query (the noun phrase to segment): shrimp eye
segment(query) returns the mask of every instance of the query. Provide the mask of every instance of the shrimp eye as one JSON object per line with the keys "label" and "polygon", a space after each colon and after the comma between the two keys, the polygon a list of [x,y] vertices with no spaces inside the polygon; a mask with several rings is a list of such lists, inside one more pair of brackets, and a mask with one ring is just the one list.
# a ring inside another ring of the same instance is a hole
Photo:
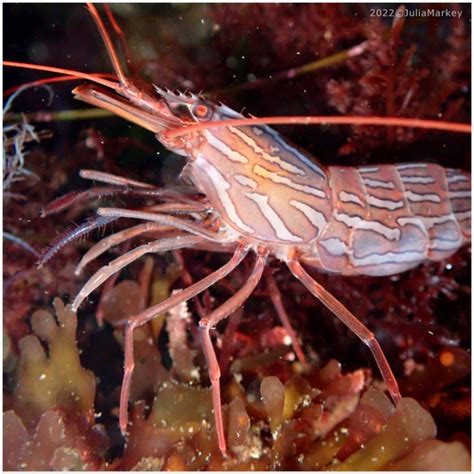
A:
{"label": "shrimp eye", "polygon": [[193,110],[193,114],[198,118],[204,119],[209,117],[208,116],[210,111],[209,107],[206,106],[202,104],[199,104],[195,106]]}

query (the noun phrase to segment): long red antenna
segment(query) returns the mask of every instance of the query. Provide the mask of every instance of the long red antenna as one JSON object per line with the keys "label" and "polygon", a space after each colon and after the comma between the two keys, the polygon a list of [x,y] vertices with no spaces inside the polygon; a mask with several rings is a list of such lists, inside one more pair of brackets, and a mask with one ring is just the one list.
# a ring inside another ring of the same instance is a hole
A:
{"label": "long red antenna", "polygon": [[[25,69],[30,69],[49,72],[57,73],[62,75],[66,75],[72,78],[85,79],[95,83],[100,84],[104,86],[115,90],[119,82],[114,82],[104,79],[100,77],[96,74],[91,74],[78,71],[55,67],[26,63],[10,61],[3,61],[3,66],[15,67]],[[105,75],[104,73],[99,76]]]}
{"label": "long red antenna", "polygon": [[273,117],[230,119],[208,122],[204,122],[194,125],[190,125],[184,128],[179,128],[173,129],[163,132],[166,138],[173,139],[190,133],[215,127],[232,126],[247,126],[267,124],[267,125],[284,124],[295,124],[350,125],[395,126],[447,131],[459,133],[471,133],[471,125],[469,124],[431,120],[369,116],[366,117],[356,116],[274,116]]}
{"label": "long red antenna", "polygon": [[108,4],[104,2],[103,7],[106,13],[108,19],[117,36],[118,37],[124,53],[127,66],[127,68],[133,75],[136,71],[132,61],[132,56],[130,51],[128,45],[125,35],[122,29],[116,20]]}
{"label": "long red antenna", "polygon": [[[115,90],[120,83],[112,82],[102,78],[101,76],[107,76],[107,74],[90,74],[78,71],[55,67],[10,61],[3,61],[4,66],[14,67],[44,71],[56,73],[68,76],[72,79],[85,79]],[[119,80],[122,85],[129,82],[124,72],[111,39],[99,14],[95,6],[91,3],[87,3],[87,7],[95,22],[103,39],[116,74]],[[68,80],[64,78],[43,79],[42,81],[34,81],[38,84],[44,84],[50,82],[58,82]],[[6,92],[15,92],[10,90]]]}
{"label": "long red antenna", "polygon": [[93,18],[98,28],[108,52],[114,69],[121,83],[124,84],[130,82],[124,72],[119,60],[117,53],[111,39],[99,14],[95,6],[91,3],[87,3],[87,7]]}
{"label": "long red antenna", "polygon": [[[3,92],[4,97],[7,97],[14,93],[21,88],[28,88],[56,83],[60,82],[64,82],[76,80],[81,79],[76,77],[67,75],[59,76],[45,78],[14,86]],[[92,73],[92,75],[102,78],[107,78],[116,79],[115,75],[108,73]]]}

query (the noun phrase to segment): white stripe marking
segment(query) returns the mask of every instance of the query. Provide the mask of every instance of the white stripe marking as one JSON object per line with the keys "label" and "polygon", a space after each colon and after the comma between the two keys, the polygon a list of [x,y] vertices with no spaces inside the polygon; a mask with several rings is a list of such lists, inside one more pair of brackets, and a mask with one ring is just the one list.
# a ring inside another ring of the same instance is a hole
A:
{"label": "white stripe marking", "polygon": [[200,159],[206,163],[202,165],[207,172],[215,189],[217,195],[221,201],[225,211],[232,222],[243,231],[250,233],[254,233],[255,231],[244,223],[239,216],[232,200],[227,191],[231,188],[230,184],[226,181],[224,177],[209,161],[205,160],[201,154],[196,159]]}
{"label": "white stripe marking", "polygon": [[279,175],[279,174],[266,169],[259,165],[254,165],[253,171],[255,174],[264,178],[267,178],[276,183],[285,185],[293,189],[309,194],[313,195],[320,198],[326,198],[326,194],[318,188],[313,187],[296,183],[289,178]]}
{"label": "white stripe marking", "polygon": [[245,193],[245,197],[246,196],[257,204],[260,210],[270,225],[274,230],[277,237],[280,239],[292,242],[300,242],[303,240],[301,238],[293,234],[288,230],[283,221],[280,217],[268,203],[269,199],[268,195],[264,195],[257,193]]}
{"label": "white stripe marking", "polygon": [[384,237],[389,240],[397,240],[401,237],[401,232],[399,229],[386,226],[376,221],[370,221],[363,219],[358,216],[350,216],[346,214],[342,213],[336,213],[334,216],[336,220],[343,223],[349,227],[358,230],[368,230],[376,232]]}
{"label": "white stripe marking", "polygon": [[346,246],[343,241],[337,238],[333,237],[328,239],[319,241],[319,243],[327,252],[333,256],[344,256],[347,252]]}
{"label": "white stripe marking", "polygon": [[320,212],[314,209],[310,206],[306,204],[296,200],[289,200],[289,204],[301,211],[318,230],[319,235],[327,223],[325,216]]}
{"label": "white stripe marking", "polygon": [[265,129],[280,145],[283,149],[287,151],[291,154],[297,157],[298,160],[303,163],[318,174],[324,179],[326,179],[326,174],[324,170],[315,162],[303,154],[295,148],[290,146],[277,132],[269,127],[265,127]]}
{"label": "white stripe marking", "polygon": [[462,238],[461,238],[457,241],[448,241],[437,239],[432,239],[431,238],[429,247],[430,249],[439,250],[447,250],[445,251],[457,250],[460,246],[462,242]]}
{"label": "white stripe marking", "polygon": [[469,190],[467,191],[450,191],[449,194],[449,198],[451,199],[466,198],[470,198],[471,196],[471,191]]}
{"label": "white stripe marking", "polygon": [[367,178],[363,178],[363,183],[367,186],[373,188],[396,189],[393,183],[389,181],[384,181]]}
{"label": "white stripe marking", "polygon": [[408,191],[407,190],[406,195],[409,201],[414,202],[431,202],[440,203],[441,201],[440,196],[435,193],[429,193],[425,194],[413,193],[412,191]]}
{"label": "white stripe marking", "polygon": [[455,183],[463,181],[469,181],[469,179],[467,176],[463,175],[452,175],[448,177],[448,183],[452,184]]}
{"label": "white stripe marking", "polygon": [[244,175],[239,174],[234,176],[234,179],[240,184],[244,186],[249,187],[253,189],[257,189],[257,182],[254,180]]}
{"label": "white stripe marking", "polygon": [[352,193],[348,193],[344,191],[339,192],[339,199],[343,202],[354,203],[359,205],[363,207],[365,205],[362,201],[357,195]]}
{"label": "white stripe marking", "polygon": [[403,183],[424,184],[431,184],[435,183],[435,179],[431,177],[411,176],[406,176],[400,175],[401,179]]}
{"label": "white stripe marking", "polygon": [[231,126],[227,128],[231,132],[236,135],[250,147],[253,151],[266,160],[279,166],[283,169],[293,174],[296,174],[302,176],[306,176],[306,173],[302,169],[291,164],[277,156],[271,155],[264,150],[259,144],[245,133],[237,128]]}
{"label": "white stripe marking", "polygon": [[367,167],[359,167],[358,170],[359,172],[364,173],[370,173],[377,172],[379,171],[379,167],[369,166],[365,166]]}
{"label": "white stripe marking", "polygon": [[396,228],[391,228],[384,225],[376,221],[370,221],[364,220],[357,226],[357,230],[368,230],[373,231],[383,236],[387,239],[396,241],[400,239],[401,235],[400,229]]}
{"label": "white stripe marking", "polygon": [[204,135],[210,145],[219,151],[228,158],[232,161],[244,164],[248,163],[248,159],[239,152],[235,151],[226,144],[215,137],[212,133],[205,129]]}
{"label": "white stripe marking", "polygon": [[426,164],[422,164],[418,163],[416,164],[400,164],[396,165],[396,168],[399,170],[412,169],[423,168],[427,168],[427,166]]}
{"label": "white stripe marking", "polygon": [[448,215],[444,215],[435,217],[428,217],[420,216],[424,223],[427,228],[430,229],[435,225],[448,223],[449,222],[456,224],[456,220],[452,214],[446,214]]}
{"label": "white stripe marking", "polygon": [[376,198],[375,196],[369,195],[368,194],[367,201],[368,203],[377,207],[391,210],[395,210],[404,207],[404,205],[403,201],[395,201],[383,199]]}
{"label": "white stripe marking", "polygon": [[409,252],[400,253],[388,252],[381,255],[377,254],[369,255],[365,257],[361,258],[352,257],[351,261],[355,266],[359,266],[378,265],[385,264],[390,262],[394,264],[407,263],[413,263],[415,266],[415,262],[421,261],[425,259],[425,252],[407,251]]}
{"label": "white stripe marking", "polygon": [[468,219],[472,218],[471,217],[471,211],[462,211],[464,212],[455,213],[456,219],[460,221]]}
{"label": "white stripe marking", "polygon": [[419,228],[423,233],[423,234],[427,235],[426,228],[421,218],[415,217],[400,217],[395,221],[402,227],[406,225],[413,225]]}
{"label": "white stripe marking", "polygon": [[362,220],[359,216],[349,216],[348,214],[340,213],[335,213],[334,216],[336,220],[343,223],[347,226],[351,228],[355,228]]}

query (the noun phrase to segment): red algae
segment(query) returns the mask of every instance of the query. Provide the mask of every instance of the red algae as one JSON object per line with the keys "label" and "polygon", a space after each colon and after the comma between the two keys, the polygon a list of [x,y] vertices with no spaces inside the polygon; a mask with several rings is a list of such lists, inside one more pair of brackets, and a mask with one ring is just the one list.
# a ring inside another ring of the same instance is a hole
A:
{"label": "red algae", "polygon": [[270,427],[275,438],[277,431],[283,420],[283,413],[285,397],[285,390],[281,381],[277,377],[271,376],[263,379],[261,383],[260,391],[265,409],[269,417]]}
{"label": "red algae", "polygon": [[[224,385],[224,393],[230,402],[223,407],[231,456],[223,458],[217,446],[210,389],[190,386],[182,382],[174,381],[164,369],[159,355],[154,362],[161,368],[155,372],[154,400],[149,410],[144,401],[133,401],[127,443],[122,456],[114,460],[110,466],[121,469],[138,469],[153,468],[202,470],[293,469],[314,470],[326,468],[341,470],[349,469],[378,470],[388,467],[433,465],[434,452],[458,452],[458,462],[453,465],[463,469],[470,456],[462,443],[426,443],[436,437],[436,428],[432,416],[413,399],[403,398],[396,408],[381,391],[373,386],[368,388],[363,372],[342,373],[338,362],[332,361],[320,368],[312,364],[303,375],[294,375],[284,383],[276,376],[262,376],[259,382],[260,400],[250,396],[250,391],[234,378]],[[4,414],[6,465],[11,469],[97,469],[107,466],[106,454],[110,442],[102,427],[94,422],[94,402],[95,384],[90,372],[82,368],[76,345],[76,316],[57,299],[55,303],[58,324],[48,311],[37,311],[31,319],[36,336],[30,335],[22,340],[17,383],[11,410]],[[47,357],[37,338],[47,341],[49,349]],[[44,390],[33,390],[32,380],[44,384]],[[139,336],[134,344],[142,345]],[[140,398],[136,392],[132,400]]]}
{"label": "red algae", "polygon": [[[4,362],[4,468],[16,470],[469,470],[470,431],[470,250],[462,249],[445,262],[426,264],[402,275],[386,278],[347,278],[318,274],[319,281],[358,316],[377,335],[397,375],[404,397],[397,408],[388,398],[367,350],[283,270],[275,270],[275,277],[309,363],[305,369],[297,360],[264,290],[259,288],[225,328],[218,326],[213,334],[221,360],[223,409],[228,455],[225,459],[218,449],[211,398],[196,321],[200,315],[218,306],[246,281],[246,265],[203,295],[135,330],[135,370],[131,385],[129,430],[125,438],[119,434],[117,417],[123,362],[123,330],[116,323],[214,271],[226,257],[187,249],[179,256],[154,256],[127,268],[80,309],[79,320],[59,299],[54,302],[56,317],[46,310],[54,296],[74,297],[82,283],[73,274],[81,255],[100,235],[94,232],[83,242],[67,247],[41,271],[34,268],[35,252],[49,243],[58,230],[89,215],[98,202],[84,202],[40,220],[40,210],[60,195],[78,191],[77,173],[80,168],[93,168],[155,183],[174,185],[177,159],[138,130],[112,122],[66,123],[54,120],[41,99],[38,106],[49,130],[42,135],[54,138],[38,145],[29,142],[27,169],[40,178],[11,183],[3,227],[33,249],[33,253],[9,240],[4,243],[4,321],[7,345]],[[464,122],[470,121],[470,43],[467,6],[448,6],[463,13],[463,21],[424,19],[391,22],[370,16],[366,5],[229,4],[140,6],[112,5],[132,42],[134,69],[161,86],[203,91],[239,110],[245,105],[252,114],[338,114],[408,116]],[[354,165],[427,160],[449,167],[469,168],[468,138],[411,129],[344,126],[287,128],[289,137],[328,164]],[[110,67],[103,53],[83,56],[85,51],[98,51],[96,31],[75,20],[86,12],[63,7],[53,11],[37,7],[34,25],[55,24],[53,45],[41,39],[41,48],[30,48],[43,33],[32,27],[14,41],[7,21],[5,38],[9,56],[28,50],[33,62],[46,62],[34,52],[46,50],[49,64],[64,66],[63,52],[99,71]],[[314,73],[292,76],[291,70],[363,43],[362,53]],[[19,5],[8,5],[6,18],[20,17],[30,26],[31,15]],[[14,105],[22,112],[36,109],[24,93]],[[89,275],[111,259],[104,254],[83,271]],[[141,207],[148,200],[130,198],[131,206]],[[123,244],[110,251],[117,255],[129,249]],[[57,49],[57,37],[62,34],[64,47]],[[283,80],[280,71],[290,71]]]}
{"label": "red algae", "polygon": [[247,434],[248,434],[251,424],[251,420],[245,408],[245,405],[241,398],[234,398],[229,405],[228,410],[228,431],[229,435],[228,440],[229,447],[234,453],[238,453],[245,446],[245,442],[248,438]]}
{"label": "red algae", "polygon": [[469,455],[464,446],[460,442],[444,443],[438,440],[426,440],[421,443],[409,454],[400,460],[392,463],[387,466],[388,470],[399,471],[470,471],[471,460]]}
{"label": "red algae", "polygon": [[433,439],[436,435],[436,427],[431,416],[413,399],[405,398],[400,401],[393,414],[388,418],[383,431],[365,444],[362,448],[340,464],[335,466],[334,470],[379,470],[391,460],[399,458],[407,454],[418,444],[427,439]]}
{"label": "red algae", "polygon": [[42,414],[37,426],[30,436],[19,417],[12,411],[7,411],[3,416],[5,465],[6,470],[34,471],[67,470],[99,470],[105,466],[103,456],[108,447],[108,440],[102,427],[98,425],[92,426],[88,425],[82,420],[76,420],[68,418],[56,411],[46,411]]}

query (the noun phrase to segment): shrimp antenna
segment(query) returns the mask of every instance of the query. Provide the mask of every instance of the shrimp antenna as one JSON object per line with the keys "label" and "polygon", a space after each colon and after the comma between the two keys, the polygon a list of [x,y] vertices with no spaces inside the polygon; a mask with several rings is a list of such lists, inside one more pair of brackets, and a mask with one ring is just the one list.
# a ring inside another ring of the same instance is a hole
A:
{"label": "shrimp antenna", "polygon": [[362,125],[385,126],[395,126],[445,131],[459,133],[471,133],[472,129],[471,125],[466,123],[448,122],[444,121],[393,117],[363,116],[276,116],[272,117],[257,117],[230,119],[200,123],[181,128],[167,130],[164,134],[168,139],[174,139],[189,133],[218,127],[285,124],[302,125],[316,124],[323,125]]}
{"label": "shrimp antenna", "polygon": [[36,70],[56,73],[68,76],[72,78],[79,79],[85,79],[91,82],[99,84],[111,89],[116,89],[119,83],[107,80],[95,74],[91,74],[79,71],[49,66],[26,63],[10,61],[3,61],[3,66],[15,67],[25,69],[31,69]]}
{"label": "shrimp antenna", "polygon": [[113,68],[116,73],[119,80],[123,85],[127,84],[129,81],[120,63],[116,50],[104,24],[100,16],[96,7],[92,3],[88,2],[86,5],[88,10],[92,16],[97,26],[107,50],[112,63]]}
{"label": "shrimp antenna", "polygon": [[[75,70],[20,62],[8,61],[3,61],[4,66],[43,71],[57,73],[75,79],[84,79],[94,83],[99,84],[111,89],[116,90],[119,84],[124,85],[130,83],[120,63],[118,56],[111,39],[99,14],[95,6],[91,3],[87,3],[87,8],[95,22],[98,28],[111,60],[113,68],[118,78],[119,82],[110,81],[100,76],[106,76],[109,74],[91,74]],[[41,81],[41,85],[47,82],[57,82],[61,80],[66,80],[66,78],[49,78]]]}

